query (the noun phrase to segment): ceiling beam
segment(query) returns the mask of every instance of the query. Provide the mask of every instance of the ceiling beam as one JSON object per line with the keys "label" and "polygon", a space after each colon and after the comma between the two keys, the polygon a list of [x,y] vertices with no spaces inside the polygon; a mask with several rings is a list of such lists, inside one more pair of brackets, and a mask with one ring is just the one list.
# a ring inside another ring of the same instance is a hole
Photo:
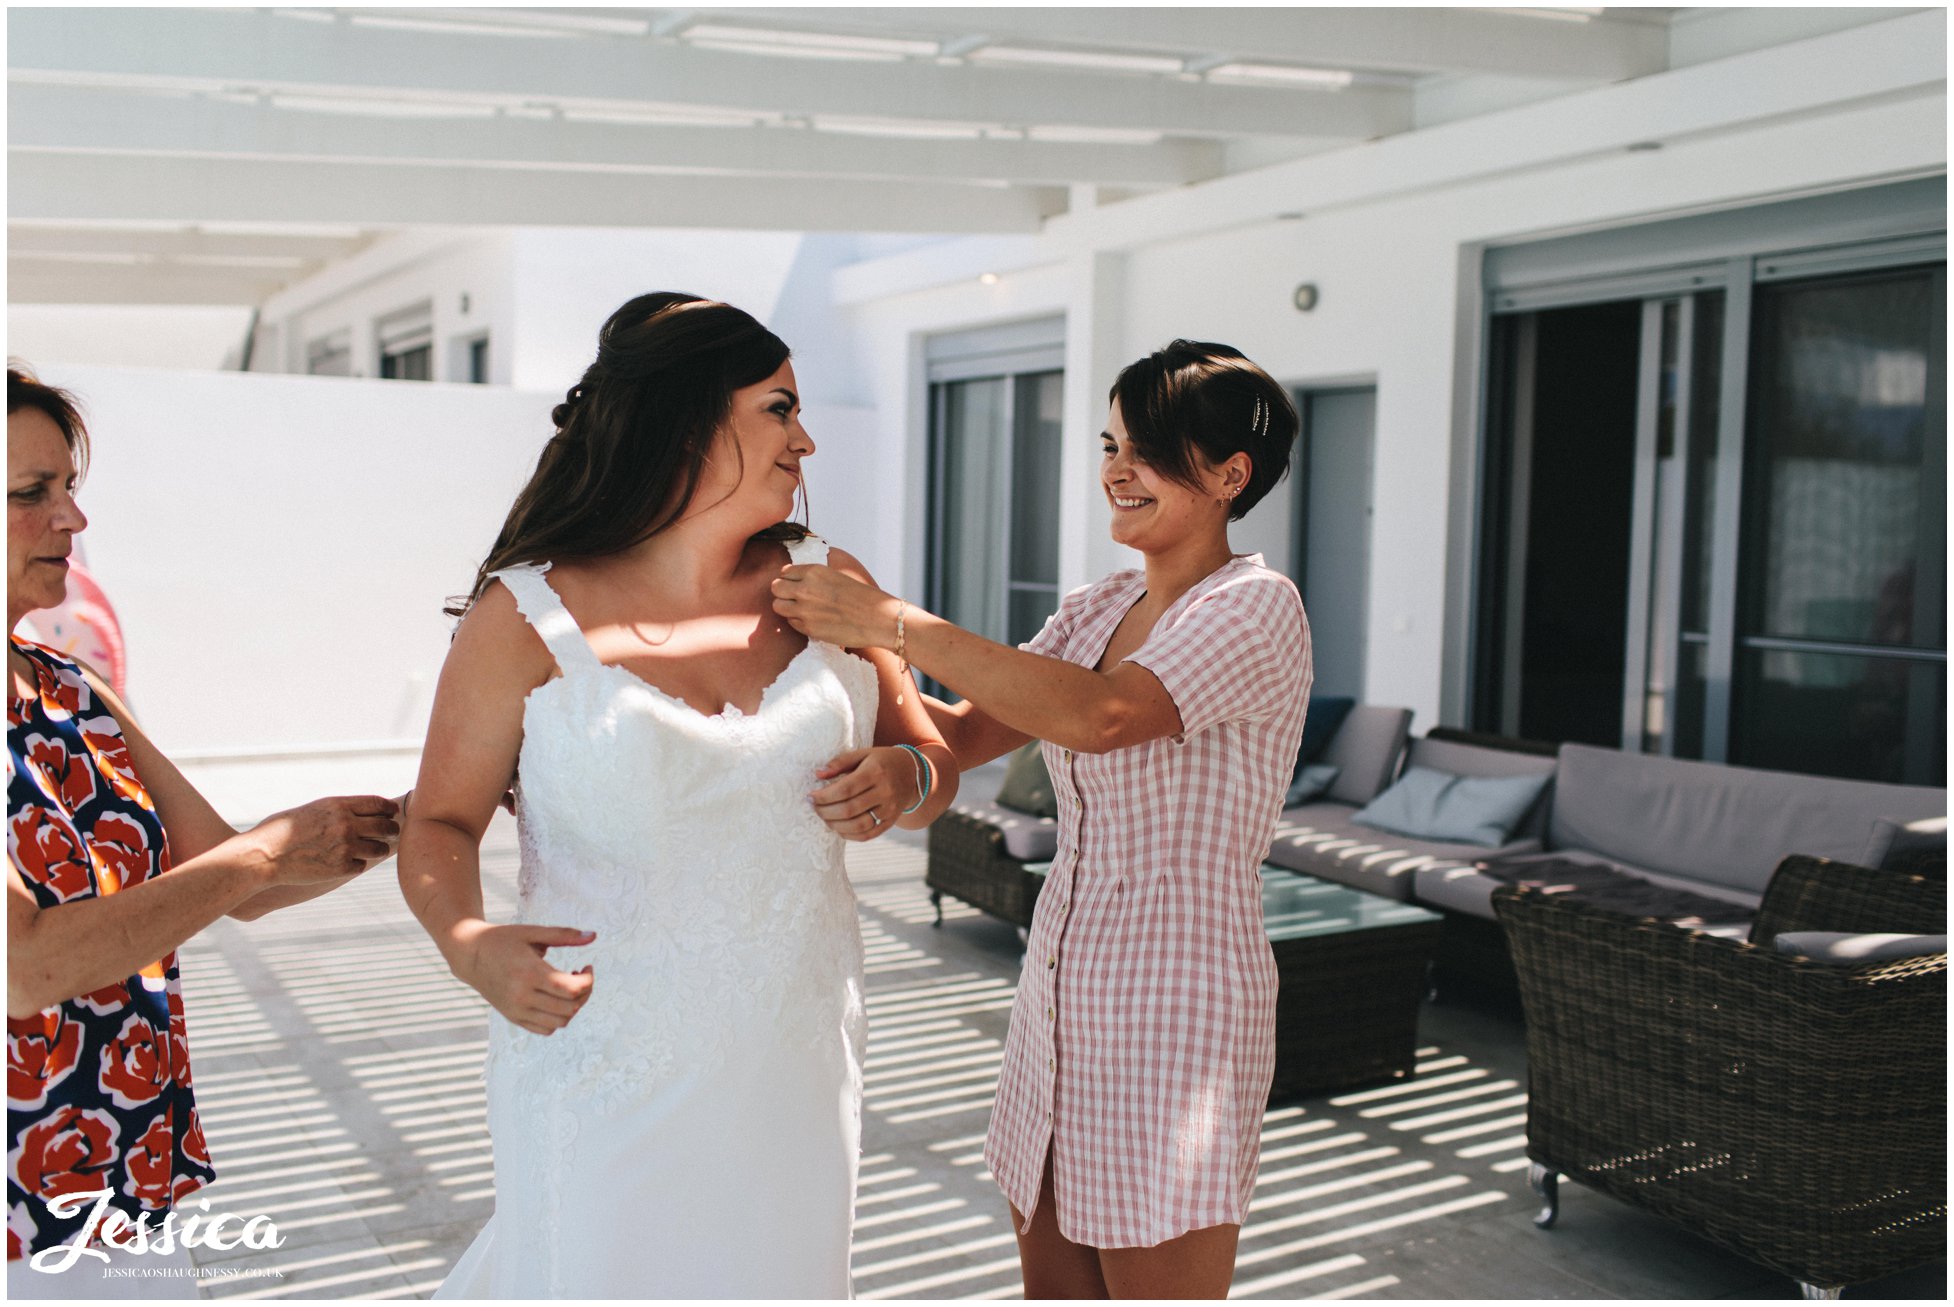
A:
{"label": "ceiling beam", "polygon": [[802,180],[787,189],[768,178],[545,171],[363,163],[265,161],[124,154],[8,152],[9,216],[20,221],[341,222],[363,225],[685,227],[794,231],[1031,232],[1066,205],[1064,190],[871,181]]}
{"label": "ceiling beam", "polygon": [[100,254],[132,254],[159,259],[247,258],[283,258],[323,262],[345,257],[370,244],[371,236],[331,237],[274,234],[209,232],[193,227],[170,229],[121,227],[94,227],[42,226],[14,223],[7,230],[8,255],[82,256]]}
{"label": "ceiling beam", "polygon": [[[1561,21],[1459,8],[1210,7],[1206,6],[1096,8],[903,6],[894,8],[720,8],[689,11],[700,20],[776,29],[950,40],[981,32],[994,44],[1072,46],[1139,53],[1217,52],[1248,60],[1268,60],[1328,68],[1429,73],[1483,73],[1555,79],[1613,81],[1665,70],[1669,38],[1666,23],[1644,20]],[[606,10],[613,16],[634,11]]]}
{"label": "ceiling beam", "polygon": [[260,271],[217,268],[160,268],[153,266],[58,265],[10,258],[8,262],[8,301],[17,304],[144,304],[257,306],[298,279],[304,272],[270,275]]}
{"label": "ceiling beam", "polygon": [[1148,146],[1027,141],[892,138],[787,127],[707,127],[494,116],[404,119],[237,102],[203,95],[15,82],[8,87],[9,144],[12,148],[61,151],[171,152],[273,159],[412,162],[637,171],[685,169],[806,176],[998,181],[1042,185],[1164,186],[1207,179],[1223,172],[1223,148],[1215,141],[1176,140]]}
{"label": "ceiling beam", "polygon": [[930,62],[842,63],[703,49],[645,37],[526,37],[366,26],[344,13],[325,23],[254,10],[44,8],[9,11],[9,73],[15,80],[121,81],[162,86],[216,86],[471,98],[486,103],[664,103],[778,115],[847,115],[1009,125],[1149,129],[1172,135],[1270,134],[1368,139],[1412,126],[1411,93],[1402,88],[1354,87],[1333,91],[1227,86],[1127,74],[945,65]]}

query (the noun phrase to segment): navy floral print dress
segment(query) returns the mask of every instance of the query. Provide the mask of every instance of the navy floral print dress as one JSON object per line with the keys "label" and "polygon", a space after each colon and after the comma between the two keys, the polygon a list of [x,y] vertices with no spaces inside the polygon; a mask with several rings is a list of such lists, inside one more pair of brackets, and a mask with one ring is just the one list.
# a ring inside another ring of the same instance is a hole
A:
{"label": "navy floral print dress", "polygon": [[[71,1241],[90,1219],[92,1200],[66,1218],[54,1216],[47,1201],[69,1194],[110,1190],[111,1204],[133,1220],[146,1212],[156,1228],[162,1214],[215,1177],[194,1102],[177,965],[174,951],[126,978],[23,1019],[8,1019],[8,1259]],[[20,699],[9,677],[8,851],[12,868],[44,908],[118,892],[165,872],[170,864],[166,836],[151,799],[136,774],[120,727],[74,663],[43,647],[15,638],[12,645],[34,663],[38,694]]]}

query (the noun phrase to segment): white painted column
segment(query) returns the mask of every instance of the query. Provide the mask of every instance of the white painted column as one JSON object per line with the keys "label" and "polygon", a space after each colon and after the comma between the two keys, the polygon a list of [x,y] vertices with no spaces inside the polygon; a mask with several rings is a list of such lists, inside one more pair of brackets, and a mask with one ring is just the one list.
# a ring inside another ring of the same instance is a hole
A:
{"label": "white painted column", "polygon": [[1127,359],[1124,332],[1126,257],[1116,252],[1087,252],[1068,260],[1069,288],[1066,330],[1060,501],[1059,583],[1062,594],[1116,570],[1140,565],[1140,554],[1110,541],[1110,509],[1099,487],[1100,445],[1096,437],[1103,430],[1107,414],[1107,392]]}

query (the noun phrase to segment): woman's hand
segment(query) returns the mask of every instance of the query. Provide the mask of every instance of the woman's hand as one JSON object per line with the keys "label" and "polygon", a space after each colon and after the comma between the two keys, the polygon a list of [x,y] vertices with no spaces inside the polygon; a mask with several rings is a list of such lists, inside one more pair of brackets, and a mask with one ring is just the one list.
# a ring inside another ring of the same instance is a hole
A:
{"label": "woman's hand", "polygon": [[305,885],[348,879],[393,856],[400,834],[400,803],[378,795],[326,797],[276,814],[237,838],[250,843],[269,864],[269,882],[276,885]]}
{"label": "woman's hand", "polygon": [[894,648],[897,642],[897,621],[900,601],[871,585],[858,581],[831,567],[809,564],[786,566],[772,584],[775,611],[805,636],[849,649]]}
{"label": "woman's hand", "polygon": [[810,794],[819,817],[840,837],[862,843],[877,838],[895,825],[906,809],[916,806],[920,793],[914,757],[906,750],[893,746],[843,752],[817,770],[817,777],[829,782]]}
{"label": "woman's hand", "polygon": [[581,1009],[594,988],[594,970],[588,965],[573,973],[562,972],[549,964],[544,955],[549,948],[587,945],[595,940],[594,932],[558,927],[513,924],[496,926],[478,920],[458,924],[449,943],[450,965],[457,977],[478,991],[505,1019],[531,1033],[547,1036],[567,1025]]}

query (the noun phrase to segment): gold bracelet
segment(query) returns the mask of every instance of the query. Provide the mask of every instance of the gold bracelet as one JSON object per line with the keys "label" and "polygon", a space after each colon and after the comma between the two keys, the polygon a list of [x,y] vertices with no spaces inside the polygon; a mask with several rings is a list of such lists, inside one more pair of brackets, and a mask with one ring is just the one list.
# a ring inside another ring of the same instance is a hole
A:
{"label": "gold bracelet", "polygon": [[897,650],[900,666],[901,680],[895,702],[898,707],[903,706],[909,679],[909,666],[906,656],[906,639],[905,624],[907,604],[906,600],[899,599],[897,626]]}

